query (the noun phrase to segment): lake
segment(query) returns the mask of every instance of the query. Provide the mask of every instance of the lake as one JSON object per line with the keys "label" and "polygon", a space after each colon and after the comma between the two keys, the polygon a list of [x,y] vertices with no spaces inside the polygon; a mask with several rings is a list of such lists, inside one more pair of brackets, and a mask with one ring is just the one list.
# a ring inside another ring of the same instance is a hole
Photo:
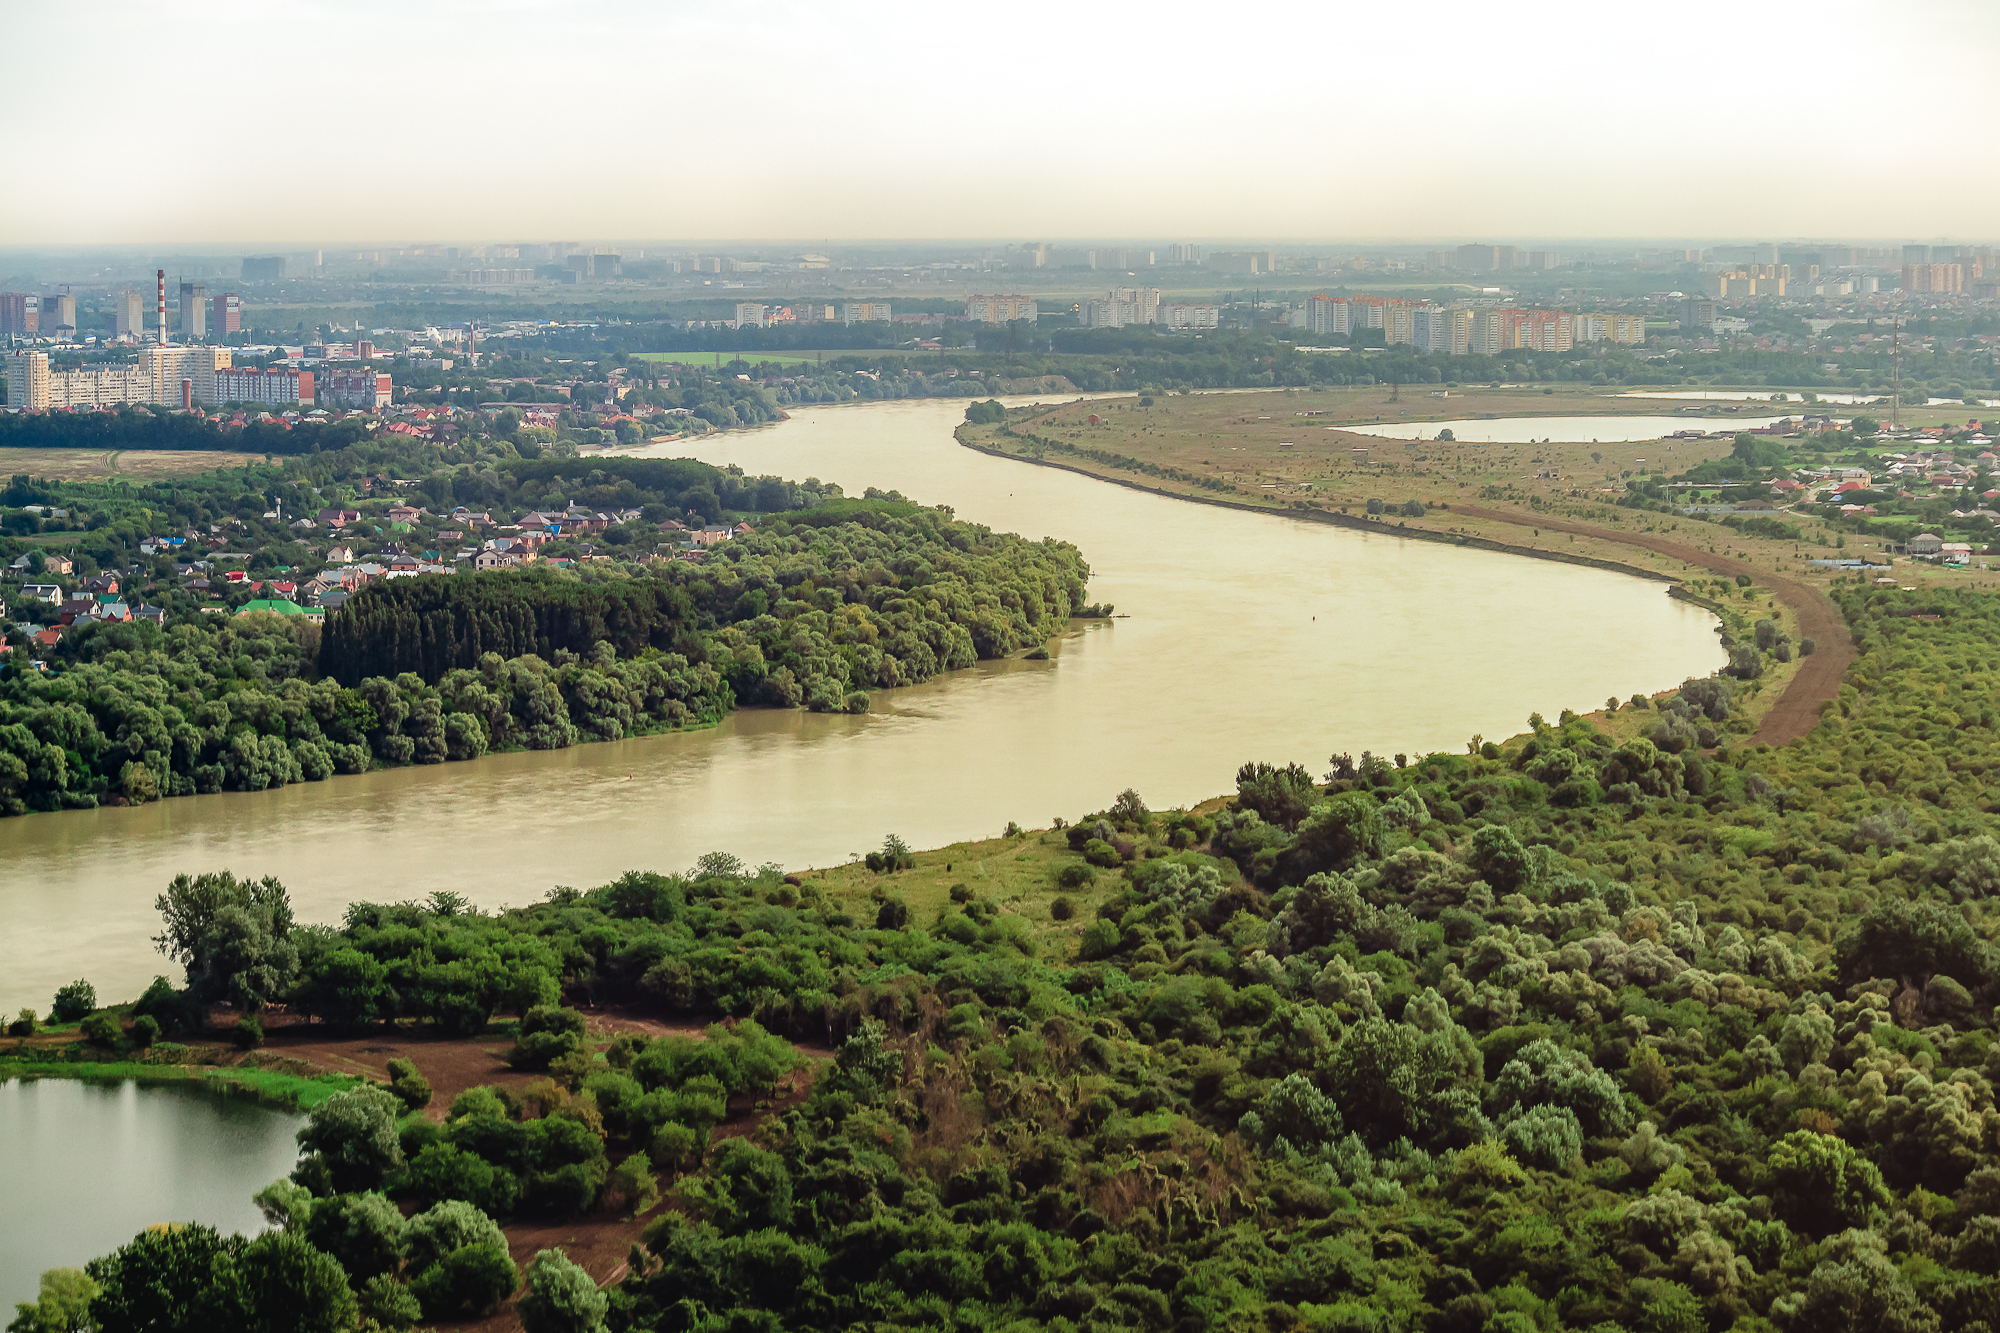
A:
{"label": "lake", "polygon": [[0,1081],[0,1143],[6,1146],[5,1170],[0,1172],[0,1237],[0,1310],[35,1297],[41,1272],[52,1267],[78,1267],[121,1246],[150,1224],[197,1222],[252,1235],[265,1227],[251,1196],[292,1169],[298,1157],[295,1135],[302,1118],[272,1110],[246,1094],[215,1086],[190,1087],[53,1079]]}
{"label": "lake", "polygon": [[1765,426],[1781,418],[1774,416],[1732,416],[1725,418],[1635,415],[1631,416],[1564,416],[1359,424],[1327,428],[1397,440],[1434,440],[1440,430],[1450,429],[1459,442],[1529,443],[1544,440],[1583,442],[1652,440],[1690,429],[1714,430]]}
{"label": "lake", "polygon": [[1664,584],[1602,571],[1189,503],[962,448],[951,438],[963,402],[918,401],[808,409],[773,427],[708,437],[692,446],[703,458],[756,472],[892,488],[998,529],[1077,542],[1094,569],[1090,593],[1130,618],[1077,623],[1045,662],[992,662],[916,688],[879,692],[865,717],[745,710],[712,730],[374,773],[282,788],[0,821],[0,1010],[47,1005],[58,985],[86,976],[106,1001],[132,997],[169,964],[152,950],[156,896],[176,872],[221,869],[284,880],[301,921],[335,921],[355,899],[398,900],[450,888],[485,906],[535,902],[553,886],[602,884],[630,867],[680,870],[711,849],[796,868],[841,863],[895,831],[918,848],[999,834],[1010,819],[1032,828],[1102,808],[1130,785],[1160,809],[1228,792],[1243,761],[1299,762],[1320,773],[1332,753],[1460,751],[1474,732],[1497,739],[1524,730],[1528,716],[1671,687],[1724,663],[1711,615],[1666,596]]}

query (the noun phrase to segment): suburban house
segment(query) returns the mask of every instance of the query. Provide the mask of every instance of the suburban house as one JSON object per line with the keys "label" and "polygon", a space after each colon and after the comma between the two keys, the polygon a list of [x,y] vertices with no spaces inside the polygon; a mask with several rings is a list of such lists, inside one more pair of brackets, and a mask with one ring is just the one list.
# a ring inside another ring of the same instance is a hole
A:
{"label": "suburban house", "polygon": [[1911,556],[1934,556],[1940,554],[1943,544],[1941,537],[1931,533],[1922,533],[1908,540],[1906,549]]}

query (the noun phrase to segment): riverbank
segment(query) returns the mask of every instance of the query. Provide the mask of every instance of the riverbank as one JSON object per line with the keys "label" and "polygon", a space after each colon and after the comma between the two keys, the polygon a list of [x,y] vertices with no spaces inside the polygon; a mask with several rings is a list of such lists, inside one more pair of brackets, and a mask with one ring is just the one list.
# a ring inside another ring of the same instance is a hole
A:
{"label": "riverbank", "polygon": [[[962,425],[953,433],[961,445],[995,457],[1053,468],[1177,500],[1524,557],[1582,565],[1669,583],[1689,603],[1709,605],[1683,588],[1686,573],[1698,569],[1768,588],[1789,614],[1797,639],[1813,638],[1817,652],[1798,661],[1778,693],[1760,689],[1752,744],[1783,744],[1813,729],[1826,702],[1837,696],[1840,682],[1855,655],[1851,634],[1821,587],[1780,569],[1786,562],[1803,563],[1797,550],[1711,525],[1680,538],[1678,523],[1669,525],[1675,537],[1661,536],[1642,513],[1627,510],[1637,531],[1562,516],[1536,495],[1525,509],[1490,503],[1468,503],[1460,487],[1447,499],[1415,502],[1415,512],[1397,515],[1394,504],[1372,499],[1363,507],[1384,509],[1382,515],[1350,513],[1308,486],[1301,496],[1285,483],[1264,484],[1282,493],[1247,495],[1234,481],[1199,476],[1175,465],[1027,433],[1012,422],[993,426]],[[1560,533],[1589,544],[1582,550],[1537,545],[1487,534],[1479,529]],[[1700,536],[1753,547],[1769,545],[1767,570],[1746,550],[1741,558],[1693,541]],[[1612,557],[1611,552],[1642,552],[1680,564],[1677,572]],[[1121,436],[1121,449],[1159,433],[1144,426]],[[1116,404],[1100,403],[1084,422],[1098,427]],[[1276,432],[1301,435],[1300,422],[1289,421]],[[1382,474],[1370,471],[1365,487],[1380,487]],[[1355,454],[1367,467],[1368,450],[1357,446]],[[1305,408],[1285,416],[1319,415]],[[1049,413],[1027,419],[1039,427]],[[1048,457],[1051,447],[1068,456]],[[1253,417],[1232,419],[1246,427]],[[1450,451],[1456,442],[1431,447]],[[1270,422],[1277,413],[1253,418]]]}

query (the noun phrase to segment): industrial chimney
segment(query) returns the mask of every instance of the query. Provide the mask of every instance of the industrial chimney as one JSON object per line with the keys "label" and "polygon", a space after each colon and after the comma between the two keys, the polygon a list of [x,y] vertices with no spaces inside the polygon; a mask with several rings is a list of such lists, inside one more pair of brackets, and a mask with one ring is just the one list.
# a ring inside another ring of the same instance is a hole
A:
{"label": "industrial chimney", "polygon": [[168,337],[164,274],[164,269],[156,270],[157,290],[157,305],[159,324],[159,342],[162,347],[168,344]]}

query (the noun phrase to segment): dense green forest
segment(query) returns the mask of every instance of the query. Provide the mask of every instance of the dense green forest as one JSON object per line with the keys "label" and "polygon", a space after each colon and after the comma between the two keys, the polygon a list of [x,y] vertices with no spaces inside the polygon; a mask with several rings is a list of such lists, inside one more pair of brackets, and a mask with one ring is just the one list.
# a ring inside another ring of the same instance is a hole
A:
{"label": "dense green forest", "polygon": [[378,766],[478,758],[491,750],[554,748],[713,721],[740,703],[865,712],[869,690],[906,684],[1045,642],[1082,606],[1088,570],[1074,546],[1003,535],[906,502],[861,499],[781,518],[719,547],[705,563],[561,572],[501,571],[385,582],[365,589],[325,628],[270,616],[72,627],[47,672],[11,670],[0,681],[0,811],[8,814],[310,781]]}
{"label": "dense green forest", "polygon": [[[262,1199],[283,1232],[245,1244],[189,1231],[185,1259],[149,1235],[89,1268],[102,1329],[261,1326],[132,1320],[124,1303],[172,1275],[197,1303],[313,1290],[326,1329],[478,1310],[515,1285],[488,1218],[559,1218],[599,1200],[672,1196],[615,1290],[586,1293],[552,1253],[529,1276],[524,1312],[533,1329],[963,1328],[1906,1333],[2000,1328],[2000,1110],[1994,1100],[2000,865],[1990,776],[2000,761],[2000,601],[1969,589],[1902,593],[1849,582],[1836,593],[1863,653],[1818,730],[1789,747],[1702,748],[1733,708],[1728,680],[1690,682],[1622,745],[1568,714],[1504,745],[1406,758],[1334,756],[1330,774],[1254,761],[1220,810],[1151,812],[1136,792],[1022,846],[1048,848],[1052,923],[967,890],[920,920],[897,888],[907,854],[893,838],[871,899],[714,854],[685,874],[643,873],[493,915],[444,893],[425,903],[354,906],[339,929],[294,926],[278,885],[184,876],[160,900],[186,989],[156,982],[133,1025],[167,1029],[219,999],[254,1011],[282,998],[338,1029],[410,1021],[465,1033],[514,1012],[515,1063],[548,1074],[525,1095],[475,1089],[439,1125],[398,1114],[429,1096],[412,1074],[326,1102],[302,1134],[308,1158]],[[579,1006],[612,1002],[655,1014],[733,1019],[709,1040],[585,1042]],[[765,1097],[801,1071],[785,1037],[834,1043],[838,1054],[749,1137],[713,1134],[731,1096]],[[1055,926],[1077,912],[1088,922],[1070,944]],[[55,1274],[55,1299],[89,1286]]]}

